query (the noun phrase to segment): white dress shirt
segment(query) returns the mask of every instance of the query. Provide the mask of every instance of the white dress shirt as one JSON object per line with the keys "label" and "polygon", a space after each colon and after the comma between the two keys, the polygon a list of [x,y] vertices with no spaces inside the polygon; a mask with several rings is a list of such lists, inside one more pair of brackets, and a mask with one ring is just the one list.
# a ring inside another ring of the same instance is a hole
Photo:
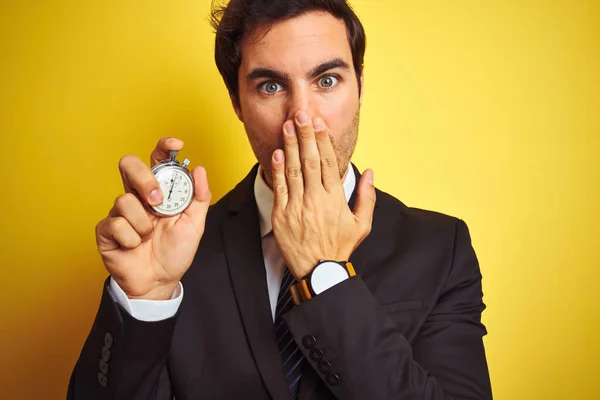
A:
{"label": "white dress shirt", "polygon": [[[276,305],[281,283],[285,270],[284,261],[272,232],[271,216],[273,207],[274,195],[272,189],[267,185],[262,176],[262,168],[259,166],[254,185],[255,198],[259,214],[262,245],[268,290],[272,315],[274,320]],[[166,319],[175,315],[183,298],[183,286],[180,282],[178,287],[175,291],[171,300],[151,300],[129,299],[112,277],[109,284],[109,292],[115,301],[119,304],[131,315],[135,318],[142,321],[157,321]],[[355,187],[356,180],[352,166],[349,162],[347,173],[343,183],[346,200],[348,202]]]}

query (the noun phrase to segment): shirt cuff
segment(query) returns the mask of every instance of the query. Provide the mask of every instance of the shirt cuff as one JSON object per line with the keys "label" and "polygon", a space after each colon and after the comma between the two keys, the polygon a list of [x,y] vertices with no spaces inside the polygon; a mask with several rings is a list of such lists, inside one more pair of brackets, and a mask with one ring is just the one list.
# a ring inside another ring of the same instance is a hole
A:
{"label": "shirt cuff", "polygon": [[147,322],[160,321],[173,317],[177,312],[183,297],[183,286],[180,281],[170,300],[159,300],[129,299],[114,279],[110,279],[108,290],[115,302],[119,304],[133,317],[138,320]]}

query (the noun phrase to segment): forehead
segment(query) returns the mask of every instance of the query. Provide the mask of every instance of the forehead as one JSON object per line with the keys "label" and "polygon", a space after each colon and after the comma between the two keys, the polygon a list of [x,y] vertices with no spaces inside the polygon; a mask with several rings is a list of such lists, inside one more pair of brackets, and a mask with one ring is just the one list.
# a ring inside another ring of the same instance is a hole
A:
{"label": "forehead", "polygon": [[332,59],[339,58],[352,65],[352,55],[344,22],[325,12],[309,12],[293,18],[273,24],[269,30],[258,28],[242,41],[241,46],[242,62],[239,70],[247,71],[256,68],[272,68],[285,71],[292,74],[296,72],[303,73],[321,63]]}

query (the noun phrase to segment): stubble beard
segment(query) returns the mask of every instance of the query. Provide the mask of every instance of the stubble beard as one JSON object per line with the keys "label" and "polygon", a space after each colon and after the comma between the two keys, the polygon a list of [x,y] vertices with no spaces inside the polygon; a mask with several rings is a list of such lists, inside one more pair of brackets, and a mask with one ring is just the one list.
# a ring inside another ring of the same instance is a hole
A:
{"label": "stubble beard", "polygon": [[[348,168],[349,162],[353,154],[357,142],[360,113],[357,109],[350,126],[345,129],[340,137],[336,141],[330,134],[330,137],[337,160],[340,179],[344,177]],[[272,182],[272,155],[278,148],[283,149],[283,142],[280,143],[280,147],[274,148],[267,142],[262,139],[260,133],[249,131],[248,126],[245,126],[247,135],[254,153],[263,170],[264,176],[267,183]]]}

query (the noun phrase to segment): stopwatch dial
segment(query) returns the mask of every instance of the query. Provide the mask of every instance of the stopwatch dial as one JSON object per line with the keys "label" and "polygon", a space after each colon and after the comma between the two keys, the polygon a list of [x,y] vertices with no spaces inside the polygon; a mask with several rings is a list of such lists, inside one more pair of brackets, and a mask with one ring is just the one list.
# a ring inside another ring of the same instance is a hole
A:
{"label": "stopwatch dial", "polygon": [[163,203],[158,206],[152,206],[155,210],[162,214],[171,216],[183,212],[191,202],[193,198],[193,182],[188,174],[179,168],[174,167],[172,168],[166,168],[158,172],[156,176],[163,193]]}

